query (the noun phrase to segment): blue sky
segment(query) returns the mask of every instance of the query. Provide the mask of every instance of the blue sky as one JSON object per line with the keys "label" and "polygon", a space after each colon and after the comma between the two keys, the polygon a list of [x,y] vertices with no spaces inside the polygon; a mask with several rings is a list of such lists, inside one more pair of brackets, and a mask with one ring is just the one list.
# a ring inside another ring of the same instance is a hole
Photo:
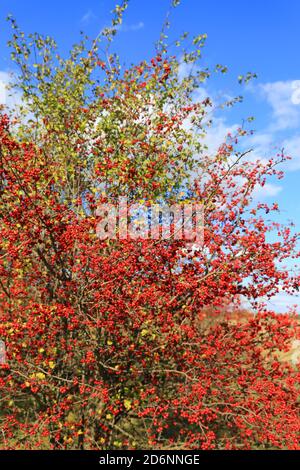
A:
{"label": "blue sky", "polygon": [[[243,94],[245,99],[243,103],[218,119],[210,137],[210,142],[217,141],[225,135],[227,130],[240,123],[242,119],[253,115],[256,119],[253,124],[256,134],[249,146],[254,147],[256,155],[263,158],[274,154],[276,147],[284,147],[294,160],[286,165],[286,179],[277,183],[273,181],[258,195],[268,201],[277,200],[282,208],[281,220],[293,220],[300,232],[300,91],[300,55],[298,49],[300,42],[300,0],[225,0],[182,0],[181,6],[175,10],[172,19],[171,36],[176,37],[185,30],[194,35],[207,32],[208,39],[202,64],[210,66],[219,63],[229,66],[229,73],[219,82],[208,85],[208,92],[215,96]],[[80,29],[93,38],[109,23],[111,10],[116,2],[109,0],[44,0],[2,0],[0,7],[0,81],[5,79],[6,73],[12,68],[6,45],[10,32],[4,18],[10,13],[15,16],[22,29],[29,33],[36,31],[52,35],[57,41],[62,52],[66,53],[73,43],[78,41]],[[151,57],[154,50],[153,44],[157,40],[170,0],[131,0],[115,45],[117,52],[129,63]],[[237,75],[255,71],[259,77],[250,87],[242,88],[237,84]],[[275,301],[277,308],[287,300],[282,297]]]}

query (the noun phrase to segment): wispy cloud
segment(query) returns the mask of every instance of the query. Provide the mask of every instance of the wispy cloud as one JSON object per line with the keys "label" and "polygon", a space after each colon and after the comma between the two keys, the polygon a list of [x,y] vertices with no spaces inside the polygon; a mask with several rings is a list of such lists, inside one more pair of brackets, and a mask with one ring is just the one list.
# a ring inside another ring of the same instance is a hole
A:
{"label": "wispy cloud", "polygon": [[145,25],[144,24],[142,21],[137,22],[139,23],[129,24],[129,25],[125,23],[121,25],[120,24],[119,30],[123,32],[127,32],[136,31],[143,29]]}
{"label": "wispy cloud", "polygon": [[82,17],[80,21],[81,21],[81,23],[87,24],[91,22],[96,19],[98,18],[90,8]]}
{"label": "wispy cloud", "polygon": [[[129,32],[135,32],[140,30],[144,28],[145,25],[144,24],[141,20],[140,22],[132,24],[128,24],[124,23],[120,25],[115,26],[114,29],[118,30],[118,31],[126,33]],[[102,32],[108,29],[108,30],[112,28],[110,24],[110,26],[107,25],[103,27],[101,31]]]}

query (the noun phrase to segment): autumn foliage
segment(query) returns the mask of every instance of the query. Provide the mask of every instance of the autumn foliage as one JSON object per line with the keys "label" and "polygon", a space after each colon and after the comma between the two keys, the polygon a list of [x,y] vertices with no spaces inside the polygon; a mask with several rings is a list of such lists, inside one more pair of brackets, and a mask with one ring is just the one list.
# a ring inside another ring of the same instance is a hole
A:
{"label": "autumn foliage", "polygon": [[[91,44],[85,39],[72,50],[68,58],[61,58],[52,39],[33,35],[28,42],[13,20],[14,38],[11,44],[13,58],[20,72],[18,86],[22,93],[22,108],[17,110],[3,109],[0,122],[0,334],[7,347],[7,364],[0,366],[1,408],[1,448],[6,449],[294,449],[299,448],[299,372],[297,366],[280,360],[280,353],[289,350],[291,343],[299,334],[299,324],[295,313],[277,314],[268,310],[262,299],[270,298],[281,290],[292,293],[298,288],[299,279],[283,267],[285,260],[298,256],[296,249],[297,238],[289,226],[283,227],[271,220],[279,206],[254,202],[253,191],[270,177],[281,178],[286,157],[280,153],[266,162],[252,160],[250,151],[243,152],[241,142],[251,131],[243,128],[228,136],[216,153],[205,147],[205,135],[214,103],[208,97],[197,102],[194,92],[205,83],[212,72],[201,69],[201,57],[205,36],[195,37],[191,50],[183,55],[170,52],[162,40],[152,59],[124,70],[108,47],[122,12],[117,9],[113,27]],[[96,235],[98,202],[114,203],[124,194],[131,202],[201,202],[205,209],[204,246],[187,249],[185,240],[100,240]],[[190,72],[182,78],[179,73],[183,61]],[[245,315],[242,303],[252,305]],[[104,52],[99,40],[108,44]],[[224,70],[218,65],[216,73]]]}

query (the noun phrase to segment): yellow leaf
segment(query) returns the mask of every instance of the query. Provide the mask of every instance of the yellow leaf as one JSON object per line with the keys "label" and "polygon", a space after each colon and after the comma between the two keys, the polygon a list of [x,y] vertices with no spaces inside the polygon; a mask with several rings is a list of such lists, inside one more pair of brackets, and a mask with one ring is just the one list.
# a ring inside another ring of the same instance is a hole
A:
{"label": "yellow leaf", "polygon": [[124,406],[126,410],[130,410],[132,408],[131,401],[127,399],[125,399],[124,402]]}
{"label": "yellow leaf", "polygon": [[38,373],[37,374],[36,372],[35,377],[41,380],[43,380],[45,378],[45,374],[41,372]]}
{"label": "yellow leaf", "polygon": [[74,423],[76,421],[76,417],[74,413],[70,412],[67,416],[66,418],[66,422],[70,423]]}

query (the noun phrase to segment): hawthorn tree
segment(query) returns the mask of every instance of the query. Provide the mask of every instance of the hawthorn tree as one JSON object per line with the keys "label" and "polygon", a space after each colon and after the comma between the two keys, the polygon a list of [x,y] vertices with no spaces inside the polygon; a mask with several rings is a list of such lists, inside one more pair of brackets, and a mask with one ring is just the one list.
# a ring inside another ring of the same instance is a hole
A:
{"label": "hawthorn tree", "polygon": [[[124,69],[110,48],[127,3],[115,8],[113,23],[93,41],[83,37],[66,58],[60,57],[53,39],[35,34],[26,38],[13,19],[12,57],[19,70],[17,86],[22,93],[22,106],[14,110],[2,109],[0,125],[0,316],[0,337],[6,344],[7,363],[1,365],[1,448],[16,449],[238,449],[299,448],[299,369],[280,358],[300,332],[297,317],[291,313],[276,315],[260,301],[283,290],[292,294],[298,288],[299,278],[282,267],[285,260],[298,257],[296,246],[298,236],[269,219],[279,206],[255,203],[252,192],[270,176],[282,178],[281,166],[287,158],[281,153],[266,162],[251,160],[249,151],[242,151],[240,140],[250,133],[242,126],[213,153],[204,144],[214,105],[209,97],[198,101],[196,91],[215,73],[226,71],[218,64],[213,72],[200,66],[205,34],[191,39],[186,34],[170,49],[164,30],[152,59]],[[186,240],[116,239],[98,239],[96,233],[98,203],[114,203],[124,194],[130,202],[159,203],[203,203],[205,210],[204,245],[187,249]],[[242,299],[252,304],[253,313],[244,315],[241,308]],[[182,79],[182,63],[188,72]]]}

